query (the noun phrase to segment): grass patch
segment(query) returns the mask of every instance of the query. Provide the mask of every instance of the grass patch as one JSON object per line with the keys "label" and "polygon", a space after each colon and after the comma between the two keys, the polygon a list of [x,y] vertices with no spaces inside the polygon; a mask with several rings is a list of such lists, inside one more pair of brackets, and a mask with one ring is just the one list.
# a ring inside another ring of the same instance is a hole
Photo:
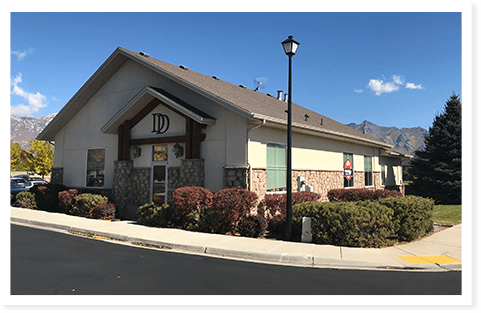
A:
{"label": "grass patch", "polygon": [[433,221],[438,224],[447,225],[456,225],[462,222],[462,205],[435,205],[433,213]]}

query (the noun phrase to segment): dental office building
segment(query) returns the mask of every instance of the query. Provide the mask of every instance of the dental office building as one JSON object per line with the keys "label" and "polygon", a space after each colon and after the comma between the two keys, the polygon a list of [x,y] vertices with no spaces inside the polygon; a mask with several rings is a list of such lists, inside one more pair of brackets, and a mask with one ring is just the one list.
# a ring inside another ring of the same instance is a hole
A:
{"label": "dental office building", "polygon": [[[156,200],[171,203],[173,190],[185,186],[202,186],[212,191],[239,186],[256,192],[261,198],[268,193],[286,191],[286,156],[287,104],[280,93],[275,97],[193,71],[184,66],[173,65],[156,59],[145,53],[139,53],[118,47],[39,135],[37,139],[56,142],[51,181],[71,187],[109,195],[116,205],[120,218],[135,219],[135,211],[139,206]],[[347,188],[394,189],[403,191],[401,160],[411,157],[385,143],[301,106],[293,104],[292,186],[296,190],[310,190],[320,194],[322,200],[327,200],[327,192],[331,189]]]}

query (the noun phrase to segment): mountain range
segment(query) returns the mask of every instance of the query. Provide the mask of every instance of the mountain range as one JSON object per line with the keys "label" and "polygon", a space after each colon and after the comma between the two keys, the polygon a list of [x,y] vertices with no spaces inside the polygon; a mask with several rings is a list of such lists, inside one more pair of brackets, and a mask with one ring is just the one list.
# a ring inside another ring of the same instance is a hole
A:
{"label": "mountain range", "polygon": [[[379,126],[366,120],[360,124],[352,123],[346,125],[350,127],[394,146],[395,148],[408,153],[412,155],[416,150],[424,148],[424,137],[428,132],[423,127],[405,128],[399,129],[396,127],[391,127]],[[54,113],[46,116],[37,118],[31,117],[21,117],[11,114],[10,118],[11,122],[11,140],[20,143],[21,148],[28,151],[30,148],[29,141],[33,140],[47,125],[57,115]]]}
{"label": "mountain range", "polygon": [[366,120],[360,124],[352,123],[346,125],[350,127],[392,145],[397,149],[405,152],[411,155],[413,155],[416,150],[424,149],[424,137],[428,134],[427,130],[421,127],[405,128],[398,129],[397,127],[391,127],[379,126]]}
{"label": "mountain range", "polygon": [[42,117],[35,118],[33,117],[20,117],[16,115],[10,114],[10,124],[11,134],[10,139],[14,142],[18,142],[23,150],[30,150],[29,142],[37,137],[37,136],[48,124],[55,117],[57,113],[55,113]]}

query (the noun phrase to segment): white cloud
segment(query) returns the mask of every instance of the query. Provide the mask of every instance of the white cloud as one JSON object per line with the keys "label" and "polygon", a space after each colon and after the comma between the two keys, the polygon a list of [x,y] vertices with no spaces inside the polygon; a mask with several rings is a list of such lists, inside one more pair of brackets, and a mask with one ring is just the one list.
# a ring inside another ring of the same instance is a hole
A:
{"label": "white cloud", "polygon": [[391,81],[387,82],[383,74],[383,79],[371,79],[367,87],[373,91],[374,91],[376,95],[380,95],[384,93],[390,93],[399,90],[399,86],[404,86],[409,89],[425,89],[420,85],[416,85],[412,83],[405,83],[404,77],[397,75],[391,75]]}
{"label": "white cloud", "polygon": [[417,85],[416,85],[413,83],[406,83],[406,84],[405,88],[412,89],[424,89],[421,84]]}
{"label": "white cloud", "polygon": [[33,48],[30,48],[30,49],[23,51],[11,51],[12,54],[17,56],[17,60],[20,61],[24,59],[27,55],[27,54],[31,54],[33,52]]}
{"label": "white cloud", "polygon": [[354,89],[354,92],[358,93],[362,93],[363,91],[363,89]]}
{"label": "white cloud", "polygon": [[374,91],[376,95],[380,95],[383,93],[391,93],[391,92],[399,90],[399,86],[396,83],[392,82],[384,82],[383,80],[371,79],[367,86],[369,88],[373,91]]}
{"label": "white cloud", "polygon": [[404,85],[404,82],[402,77],[398,75],[393,75],[392,78],[395,84],[402,85]]}
{"label": "white cloud", "polygon": [[11,84],[12,88],[11,94],[14,95],[20,96],[27,100],[28,105],[22,104],[14,106],[11,105],[10,108],[11,113],[14,114],[24,116],[30,116],[34,113],[47,106],[48,104],[46,97],[38,92],[36,94],[27,92],[18,86],[22,81],[22,77],[20,72],[15,78],[11,80]]}

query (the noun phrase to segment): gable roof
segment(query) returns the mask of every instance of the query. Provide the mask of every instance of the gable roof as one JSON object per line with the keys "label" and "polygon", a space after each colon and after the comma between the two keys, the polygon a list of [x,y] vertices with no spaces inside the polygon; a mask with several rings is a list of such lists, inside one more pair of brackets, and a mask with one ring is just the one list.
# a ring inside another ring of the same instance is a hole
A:
{"label": "gable roof", "polygon": [[[65,126],[68,122],[127,60],[135,61],[195,92],[251,120],[265,120],[270,123],[280,125],[287,125],[287,103],[269,95],[251,90],[243,86],[230,83],[222,80],[214,76],[210,76],[199,73],[182,66],[177,66],[151,57],[144,53],[137,53],[119,46],[83,86],[79,90],[43,131],[36,137],[41,140],[54,140],[55,134]],[[302,130],[316,133],[317,135],[344,140],[352,141],[362,144],[388,149],[393,149],[391,145],[360,132],[320,114],[293,103],[292,108],[293,131]],[[309,116],[306,121],[305,115]]]}

